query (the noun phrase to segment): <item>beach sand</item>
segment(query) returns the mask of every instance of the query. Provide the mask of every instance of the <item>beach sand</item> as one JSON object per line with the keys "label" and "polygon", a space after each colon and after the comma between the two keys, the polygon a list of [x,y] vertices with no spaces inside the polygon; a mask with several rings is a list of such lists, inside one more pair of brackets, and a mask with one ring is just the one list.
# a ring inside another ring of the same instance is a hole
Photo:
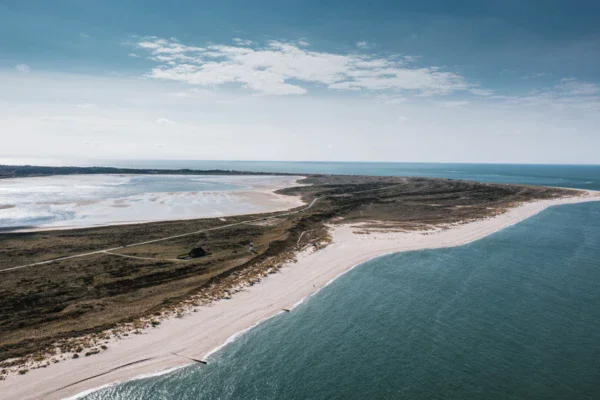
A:
{"label": "beach sand", "polygon": [[164,321],[158,327],[148,329],[141,335],[132,335],[112,342],[108,350],[93,356],[66,360],[48,367],[29,371],[24,375],[8,376],[5,381],[0,381],[0,397],[7,400],[46,399],[67,398],[95,388],[147,374],[152,374],[190,364],[186,357],[210,361],[210,354],[260,322],[293,307],[353,267],[375,257],[391,253],[413,250],[458,246],[484,237],[536,214],[550,206],[588,201],[600,201],[600,192],[585,192],[583,196],[526,203],[497,216],[456,226],[443,230],[424,232],[376,232],[368,234],[355,234],[363,229],[347,225],[340,225],[332,228],[333,242],[327,248],[314,252],[311,248],[298,254],[297,262],[284,266],[279,273],[270,275],[259,284],[245,289],[228,300],[221,300],[208,306],[197,307],[197,312],[191,311],[182,318],[175,318]]}

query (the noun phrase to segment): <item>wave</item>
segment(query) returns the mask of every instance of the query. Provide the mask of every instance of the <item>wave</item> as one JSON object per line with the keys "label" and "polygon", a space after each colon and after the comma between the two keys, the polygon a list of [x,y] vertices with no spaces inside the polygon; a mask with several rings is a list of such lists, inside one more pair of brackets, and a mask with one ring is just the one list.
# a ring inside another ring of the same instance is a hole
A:
{"label": "wave", "polygon": [[130,379],[112,382],[98,387],[86,390],[75,395],[67,398],[63,398],[62,400],[75,400],[83,398],[98,391],[114,387],[127,382],[135,381],[143,379],[152,378],[168,374],[176,371],[186,367],[191,364],[186,364],[178,366],[167,369],[145,374],[141,374]]}

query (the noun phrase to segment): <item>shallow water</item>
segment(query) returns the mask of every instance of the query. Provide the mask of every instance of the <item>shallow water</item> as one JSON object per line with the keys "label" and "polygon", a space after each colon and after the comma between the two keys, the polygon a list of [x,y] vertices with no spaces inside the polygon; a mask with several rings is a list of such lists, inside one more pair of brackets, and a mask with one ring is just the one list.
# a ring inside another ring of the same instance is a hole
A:
{"label": "shallow water", "polygon": [[71,175],[33,178],[5,179],[0,182],[0,228],[36,228],[83,227],[128,222],[135,222],[206,217],[216,217],[228,214],[256,212],[266,211],[254,204],[250,204],[236,196],[236,191],[250,189],[255,185],[283,178],[263,176],[259,177],[245,176],[189,176],[167,175],[156,176],[142,175]]}
{"label": "shallow water", "polygon": [[399,253],[370,261],[344,275],[290,313],[282,314],[262,324],[213,356],[208,365],[188,367],[167,375],[130,382],[89,395],[86,399],[361,399],[367,398],[446,399],[484,398],[489,399],[586,399],[600,396],[600,222],[600,203],[595,202],[551,208],[521,223],[478,241],[456,248]]}

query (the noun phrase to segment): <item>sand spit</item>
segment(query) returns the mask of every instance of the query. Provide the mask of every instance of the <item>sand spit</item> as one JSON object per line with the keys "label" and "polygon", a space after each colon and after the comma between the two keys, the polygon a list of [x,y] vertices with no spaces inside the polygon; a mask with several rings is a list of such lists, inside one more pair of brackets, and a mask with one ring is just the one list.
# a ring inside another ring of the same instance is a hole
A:
{"label": "sand spit", "polygon": [[340,225],[332,228],[333,242],[327,247],[318,251],[308,248],[297,255],[297,262],[285,265],[279,273],[270,275],[259,284],[247,288],[228,299],[218,301],[210,305],[197,308],[197,312],[190,311],[182,318],[173,318],[162,322],[159,326],[145,330],[142,335],[131,335],[112,342],[107,350],[93,356],[67,360],[42,368],[29,371],[25,374],[8,376],[5,381],[0,381],[0,392],[5,400],[48,399],[61,399],[109,384],[176,368],[190,363],[189,358],[210,361],[210,356],[214,351],[262,321],[294,307],[342,274],[372,258],[391,253],[413,250],[459,246],[484,237],[536,214],[551,206],[589,201],[600,201],[600,192],[584,192],[582,196],[525,203],[498,216],[434,231],[416,232],[387,232],[380,230],[366,234],[355,234],[356,230],[364,233],[364,228],[348,225]]}

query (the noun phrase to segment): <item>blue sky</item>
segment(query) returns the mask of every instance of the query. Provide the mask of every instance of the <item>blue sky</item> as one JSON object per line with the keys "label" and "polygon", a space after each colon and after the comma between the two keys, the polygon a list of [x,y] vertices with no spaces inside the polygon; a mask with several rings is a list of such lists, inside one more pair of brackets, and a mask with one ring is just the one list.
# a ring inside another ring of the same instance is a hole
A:
{"label": "blue sky", "polygon": [[592,1],[430,1],[159,1],[4,1],[0,1],[0,127],[4,144],[0,157],[14,159],[40,157],[67,161],[77,158],[177,158],[210,159],[585,163],[600,163],[600,69],[600,3]]}

